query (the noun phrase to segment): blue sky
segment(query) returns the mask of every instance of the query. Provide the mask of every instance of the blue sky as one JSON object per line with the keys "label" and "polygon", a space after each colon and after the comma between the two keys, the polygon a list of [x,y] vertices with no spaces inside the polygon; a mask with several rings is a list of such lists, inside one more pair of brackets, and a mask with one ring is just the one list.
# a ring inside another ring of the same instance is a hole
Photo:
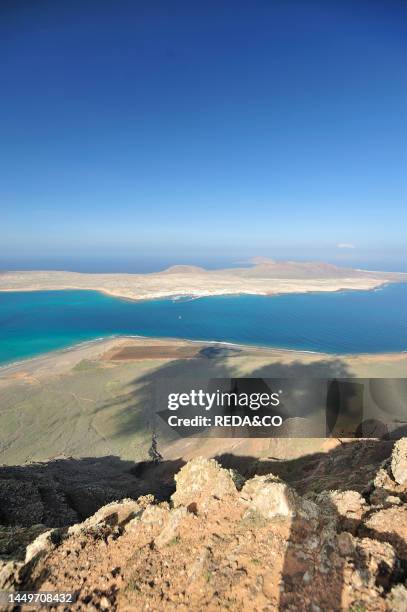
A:
{"label": "blue sky", "polygon": [[45,1],[3,0],[0,6],[0,202],[0,267],[90,267],[111,269],[180,262],[202,263],[238,261],[257,255],[363,263],[378,267],[407,266],[406,224],[407,220],[407,4],[400,1],[226,1]]}

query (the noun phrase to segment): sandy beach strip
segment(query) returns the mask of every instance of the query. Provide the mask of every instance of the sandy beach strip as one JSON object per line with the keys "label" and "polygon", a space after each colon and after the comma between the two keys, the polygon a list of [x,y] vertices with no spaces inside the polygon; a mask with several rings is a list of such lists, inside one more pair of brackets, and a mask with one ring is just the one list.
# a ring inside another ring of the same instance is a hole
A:
{"label": "sandy beach strip", "polygon": [[286,365],[301,364],[310,366],[309,371],[311,376],[313,365],[319,374],[325,365],[331,370],[333,365],[337,364],[347,368],[353,377],[407,377],[407,352],[391,353],[339,355],[305,351],[252,346],[227,343],[161,338],[119,336],[112,338],[104,338],[79,344],[68,348],[54,351],[0,367],[0,387],[23,376],[33,376],[44,381],[51,377],[61,375],[68,372],[83,360],[95,360],[103,362],[106,366],[110,363],[141,362],[147,361],[167,362],[172,360],[201,359],[203,373],[205,369],[205,362],[212,362],[217,359],[229,364],[231,371],[238,368],[242,371],[263,366],[272,368],[273,364]]}

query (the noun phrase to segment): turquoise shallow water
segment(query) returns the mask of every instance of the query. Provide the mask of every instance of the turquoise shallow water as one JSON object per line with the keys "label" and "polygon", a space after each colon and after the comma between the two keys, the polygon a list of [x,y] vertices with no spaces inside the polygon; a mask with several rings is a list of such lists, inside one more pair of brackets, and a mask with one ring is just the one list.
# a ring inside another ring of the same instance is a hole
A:
{"label": "turquoise shallow water", "polygon": [[379,290],[286,295],[273,297],[253,296],[215,297],[192,300],[161,300],[134,302],[114,298],[92,291],[52,291],[0,293],[0,364],[11,362],[98,338],[121,334],[226,341],[237,343],[336,353],[407,351],[407,284],[391,284]]}

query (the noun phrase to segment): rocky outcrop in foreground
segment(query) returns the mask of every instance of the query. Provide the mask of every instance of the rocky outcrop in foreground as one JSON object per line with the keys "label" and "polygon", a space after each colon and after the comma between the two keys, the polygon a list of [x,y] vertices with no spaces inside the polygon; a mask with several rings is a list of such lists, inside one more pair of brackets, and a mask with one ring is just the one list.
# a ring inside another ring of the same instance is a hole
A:
{"label": "rocky outcrop in foreground", "polygon": [[379,466],[375,476],[363,492],[348,490],[326,490],[299,495],[292,487],[273,474],[258,475],[246,481],[234,471],[224,469],[213,459],[196,458],[185,465],[176,476],[176,491],[168,501],[157,503],[151,495],[109,503],[83,522],[64,528],[56,528],[43,532],[27,547],[24,560],[4,562],[0,574],[1,588],[75,591],[77,599],[74,610],[283,610],[320,612],[332,610],[367,611],[407,611],[407,605],[407,440],[403,439],[396,443],[391,456]]}

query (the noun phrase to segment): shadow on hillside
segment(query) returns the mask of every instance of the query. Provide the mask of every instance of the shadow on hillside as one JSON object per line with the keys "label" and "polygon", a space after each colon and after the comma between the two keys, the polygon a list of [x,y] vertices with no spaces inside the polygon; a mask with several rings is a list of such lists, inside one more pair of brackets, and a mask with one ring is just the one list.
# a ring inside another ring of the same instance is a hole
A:
{"label": "shadow on hillside", "polygon": [[168,499],[174,489],[173,474],[178,471],[184,463],[181,459],[156,466],[147,466],[141,471],[139,463],[123,460],[115,456],[82,458],[59,458],[50,461],[19,466],[0,466],[0,525],[18,525],[28,527],[41,523],[49,527],[62,527],[83,520],[111,501],[128,497],[133,498],[152,493],[158,500]]}
{"label": "shadow on hillside", "polygon": [[[320,378],[332,379],[339,378],[351,378],[353,374],[341,359],[320,360],[310,363],[295,361],[286,364],[275,360],[261,367],[242,371],[233,362],[233,358],[239,352],[224,349],[215,352],[216,347],[206,347],[200,351],[201,358],[174,360],[145,375],[136,378],[125,386],[117,397],[104,403],[96,412],[109,409],[113,407],[117,409],[115,413],[115,437],[130,437],[142,428],[147,432],[156,431],[162,423],[156,413],[166,408],[166,397],[173,389],[174,381],[183,381],[184,389],[198,389],[201,382],[204,386],[210,379],[228,379],[233,378],[258,379],[269,378],[280,379],[289,378],[295,380],[305,379],[310,380]],[[165,436],[159,442],[167,442],[178,438],[176,433],[161,428],[161,435]],[[316,408],[311,404],[304,407],[304,416],[311,414]]]}
{"label": "shadow on hillside", "polygon": [[[263,457],[239,456],[232,453],[221,453],[214,458],[224,467],[234,469],[247,478],[251,478],[255,475],[275,474],[295,488],[299,494],[304,494],[311,490],[315,492],[332,489],[343,490],[350,489],[363,492],[376,473],[378,465],[390,455],[394,444],[394,440],[351,440],[344,442],[338,442],[336,447],[327,452],[315,452],[299,457],[283,460],[273,457]],[[290,439],[291,444],[296,444],[296,439]]]}
{"label": "shadow on hillside", "polygon": [[[361,519],[351,518],[340,514],[332,501],[325,497],[319,508],[319,517],[316,531],[309,521],[296,514],[291,523],[290,532],[281,572],[280,591],[278,610],[282,611],[295,610],[329,610],[339,612],[344,609],[345,576],[352,572],[361,584],[357,590],[348,584],[346,596],[351,598],[351,609],[366,610],[366,598],[372,602],[372,595],[377,598],[375,604],[380,608],[379,598],[384,597],[395,584],[403,584],[407,576],[407,542],[395,532],[382,531],[366,527],[364,523],[377,509],[368,510]],[[394,565],[389,565],[382,558],[375,573],[372,568],[371,555],[371,539],[379,542],[390,543],[393,547],[397,557]],[[350,537],[342,539],[342,553],[339,548],[337,533],[351,534],[358,539],[352,541]],[[379,588],[380,595],[374,593],[372,586]]]}

